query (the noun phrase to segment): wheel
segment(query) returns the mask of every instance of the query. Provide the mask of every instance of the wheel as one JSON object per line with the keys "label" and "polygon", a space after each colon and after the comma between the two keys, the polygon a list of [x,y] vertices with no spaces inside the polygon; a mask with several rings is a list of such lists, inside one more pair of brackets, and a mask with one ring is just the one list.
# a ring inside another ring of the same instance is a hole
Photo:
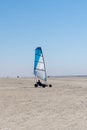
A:
{"label": "wheel", "polygon": [[44,83],[42,86],[44,89],[46,87]]}
{"label": "wheel", "polygon": [[52,87],[52,84],[49,84],[49,87]]}
{"label": "wheel", "polygon": [[34,84],[34,87],[38,87],[38,85],[36,84]]}

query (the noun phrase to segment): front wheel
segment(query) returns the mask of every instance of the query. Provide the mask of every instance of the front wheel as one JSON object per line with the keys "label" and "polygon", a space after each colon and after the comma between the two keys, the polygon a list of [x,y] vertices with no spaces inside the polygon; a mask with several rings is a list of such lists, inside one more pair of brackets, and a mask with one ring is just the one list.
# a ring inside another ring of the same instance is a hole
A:
{"label": "front wheel", "polygon": [[52,84],[49,84],[49,87],[52,87]]}

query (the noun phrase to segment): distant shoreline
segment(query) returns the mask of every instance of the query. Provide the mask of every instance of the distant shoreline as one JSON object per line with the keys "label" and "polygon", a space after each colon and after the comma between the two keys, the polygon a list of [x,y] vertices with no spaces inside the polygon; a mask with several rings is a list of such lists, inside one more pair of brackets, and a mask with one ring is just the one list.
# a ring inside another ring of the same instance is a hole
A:
{"label": "distant shoreline", "polygon": [[[60,76],[47,76],[47,78],[87,78],[87,75],[68,75],[62,76],[64,75]],[[19,76],[15,77],[8,76],[6,77],[0,77],[1,78],[18,78],[16,79],[25,78],[36,78],[33,76],[26,77],[28,76],[22,77],[21,76],[17,77]]]}
{"label": "distant shoreline", "polygon": [[64,76],[48,76],[48,78],[63,78],[76,77],[81,77],[82,78],[87,77],[87,75],[66,75]]}

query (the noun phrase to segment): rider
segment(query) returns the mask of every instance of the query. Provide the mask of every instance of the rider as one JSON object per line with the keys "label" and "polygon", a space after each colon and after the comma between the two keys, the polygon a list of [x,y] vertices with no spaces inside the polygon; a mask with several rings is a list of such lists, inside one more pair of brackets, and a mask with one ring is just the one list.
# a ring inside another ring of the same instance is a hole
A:
{"label": "rider", "polygon": [[41,84],[40,80],[38,80],[37,83],[39,86],[42,86],[42,82]]}

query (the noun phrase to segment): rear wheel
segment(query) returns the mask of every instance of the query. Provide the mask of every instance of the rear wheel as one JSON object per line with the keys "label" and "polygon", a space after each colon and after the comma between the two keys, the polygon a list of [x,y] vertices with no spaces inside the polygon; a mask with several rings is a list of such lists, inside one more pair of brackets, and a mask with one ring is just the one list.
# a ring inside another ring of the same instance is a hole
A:
{"label": "rear wheel", "polygon": [[41,86],[44,88],[47,86],[44,84]]}
{"label": "rear wheel", "polygon": [[38,84],[34,84],[34,87],[38,87]]}

